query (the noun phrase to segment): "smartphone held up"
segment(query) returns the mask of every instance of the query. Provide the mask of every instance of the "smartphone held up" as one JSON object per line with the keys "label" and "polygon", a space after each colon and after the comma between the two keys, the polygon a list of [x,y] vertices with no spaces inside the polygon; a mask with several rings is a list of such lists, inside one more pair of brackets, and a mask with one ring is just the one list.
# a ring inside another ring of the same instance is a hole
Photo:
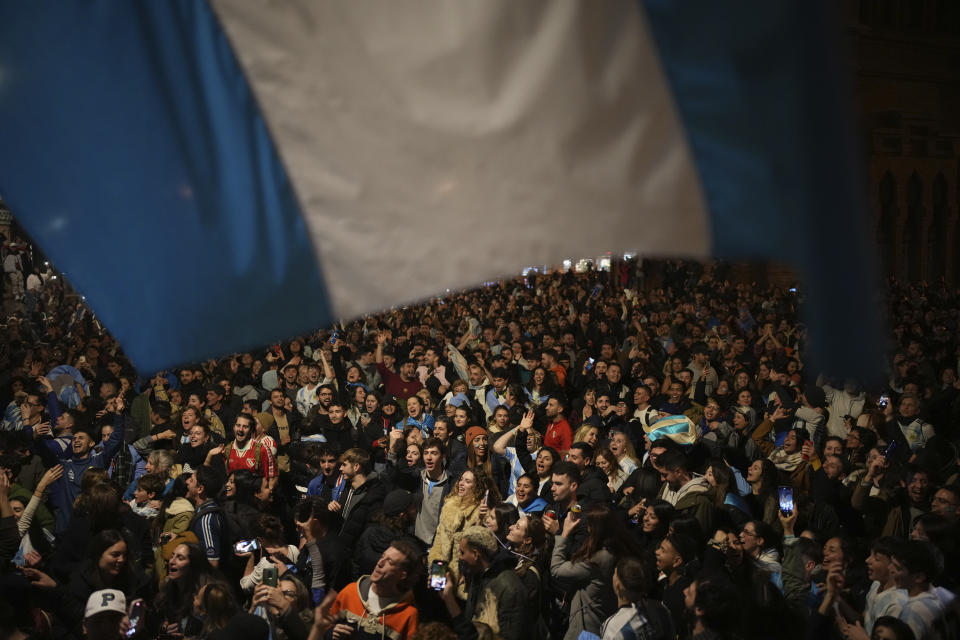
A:
{"label": "smartphone held up", "polygon": [[447,563],[440,560],[434,560],[431,564],[428,580],[429,588],[435,591],[441,591],[446,587],[447,579]]}
{"label": "smartphone held up", "polygon": [[778,494],[779,508],[783,515],[788,516],[792,515],[795,509],[793,491],[792,487],[784,486],[780,486],[778,489]]}

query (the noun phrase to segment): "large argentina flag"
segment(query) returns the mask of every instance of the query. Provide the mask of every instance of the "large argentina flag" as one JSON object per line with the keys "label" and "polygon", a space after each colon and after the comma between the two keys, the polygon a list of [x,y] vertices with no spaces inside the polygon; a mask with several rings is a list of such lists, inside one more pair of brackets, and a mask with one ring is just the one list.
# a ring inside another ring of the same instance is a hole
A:
{"label": "large argentina flag", "polygon": [[89,302],[144,372],[261,344],[326,324],[516,272],[525,264],[554,264],[564,257],[637,247],[646,256],[773,258],[800,267],[809,287],[810,321],[824,368],[851,373],[872,359],[877,330],[868,248],[838,42],[840,31],[827,2],[676,0],[478,0],[274,0],[69,0],[0,3],[0,192],[18,218]]}

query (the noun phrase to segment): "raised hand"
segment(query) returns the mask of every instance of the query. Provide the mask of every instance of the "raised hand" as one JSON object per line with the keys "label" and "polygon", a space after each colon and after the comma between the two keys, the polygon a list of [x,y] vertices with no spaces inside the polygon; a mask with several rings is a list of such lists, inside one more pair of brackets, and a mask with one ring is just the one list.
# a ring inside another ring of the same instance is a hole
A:
{"label": "raised hand", "polygon": [[57,480],[62,477],[64,469],[62,465],[57,465],[52,467],[46,471],[38,483],[36,490],[42,494],[45,490]]}

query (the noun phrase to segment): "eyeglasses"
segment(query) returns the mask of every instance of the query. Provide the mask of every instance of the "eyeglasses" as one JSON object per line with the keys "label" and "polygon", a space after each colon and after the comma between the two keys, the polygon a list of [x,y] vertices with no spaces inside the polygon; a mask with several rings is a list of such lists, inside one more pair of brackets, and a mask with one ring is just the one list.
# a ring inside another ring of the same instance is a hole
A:
{"label": "eyeglasses", "polygon": [[741,535],[744,535],[752,537],[757,537],[757,533],[753,531],[750,531],[745,529],[741,531]]}
{"label": "eyeglasses", "polygon": [[20,406],[27,405],[36,407],[40,407],[43,405],[40,403],[36,403],[25,400],[20,402]]}

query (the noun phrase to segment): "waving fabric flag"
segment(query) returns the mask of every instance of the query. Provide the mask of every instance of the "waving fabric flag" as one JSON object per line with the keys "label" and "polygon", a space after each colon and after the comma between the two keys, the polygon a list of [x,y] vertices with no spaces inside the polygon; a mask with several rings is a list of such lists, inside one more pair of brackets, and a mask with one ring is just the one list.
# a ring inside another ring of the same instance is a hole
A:
{"label": "waving fabric flag", "polygon": [[[870,313],[870,264],[839,68],[845,67],[834,46],[839,31],[815,2],[781,2],[490,0],[474,3],[422,0],[399,3],[347,0],[304,2],[78,0],[64,3],[4,3],[0,8],[0,116],[4,153],[0,155],[0,192],[29,232],[83,294],[141,370],[149,370],[270,342],[328,323],[516,272],[524,265],[632,247],[649,256],[774,258],[799,266],[807,278],[822,364],[839,372],[873,359],[864,349],[879,332]],[[859,335],[859,342],[833,340],[834,335]]]}
{"label": "waving fabric flag", "polygon": [[700,431],[690,418],[681,414],[660,417],[653,425],[644,426],[643,429],[648,438],[652,442],[664,437],[682,445],[692,445],[700,439]]}

